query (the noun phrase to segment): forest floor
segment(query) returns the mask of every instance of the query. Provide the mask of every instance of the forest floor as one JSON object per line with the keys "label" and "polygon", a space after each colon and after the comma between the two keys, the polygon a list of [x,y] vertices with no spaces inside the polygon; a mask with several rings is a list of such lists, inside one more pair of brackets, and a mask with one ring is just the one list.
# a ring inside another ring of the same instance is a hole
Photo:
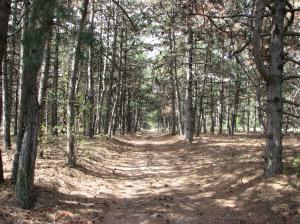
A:
{"label": "forest floor", "polygon": [[146,133],[134,135],[128,135],[107,140],[96,138],[92,140],[81,140],[79,145],[77,167],[72,169],[65,165],[63,140],[48,140],[48,144],[42,145],[45,150],[45,158],[37,160],[35,184],[37,201],[34,210],[28,211],[18,208],[12,187],[8,182],[12,161],[12,153],[4,153],[6,184],[0,188],[0,223],[11,223],[15,224],[28,223],[66,223],[143,224],[204,224],[213,223],[240,224],[253,223],[257,224],[294,223],[300,223],[300,179],[299,174],[300,136],[291,136],[285,137],[284,146],[284,154],[285,170],[283,175],[266,179],[263,174],[263,160],[262,155],[264,139],[256,135],[245,135],[241,134],[234,136],[203,135],[199,137],[190,145],[186,145],[181,137]]}

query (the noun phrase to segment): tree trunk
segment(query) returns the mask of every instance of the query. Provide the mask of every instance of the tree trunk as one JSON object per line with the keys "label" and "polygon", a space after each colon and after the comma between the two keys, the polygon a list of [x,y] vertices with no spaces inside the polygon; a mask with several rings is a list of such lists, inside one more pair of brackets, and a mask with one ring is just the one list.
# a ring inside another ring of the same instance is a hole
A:
{"label": "tree trunk", "polygon": [[186,84],[186,112],[185,131],[185,141],[189,143],[191,143],[193,139],[194,125],[194,118],[193,97],[193,34],[190,26],[189,25],[187,32],[186,38],[187,46],[187,51],[186,56],[187,64],[186,75],[187,73]]}
{"label": "tree trunk", "polygon": [[[33,190],[34,176],[35,163],[36,157],[36,152],[38,141],[39,117],[39,108],[37,100],[37,91],[35,86],[31,86],[33,91],[29,92],[27,100],[27,109],[25,128],[24,134],[22,140],[22,145],[19,159],[18,176],[17,174],[16,192],[17,198],[21,207],[25,209],[31,209],[34,204],[34,194]],[[30,114],[28,112],[30,108]]]}
{"label": "tree trunk", "polygon": [[257,118],[257,108],[255,105],[254,112],[254,119],[253,130],[256,134],[256,130]]}
{"label": "tree trunk", "polygon": [[110,138],[112,137],[112,133],[113,129],[112,131],[114,125],[115,119],[114,120],[116,107],[117,103],[117,99],[114,103],[113,108],[111,112],[109,123],[108,132],[108,137]]}
{"label": "tree trunk", "polygon": [[94,84],[93,63],[93,48],[94,40],[93,42],[94,34],[94,4],[93,0],[92,0],[91,5],[90,24],[89,31],[91,40],[89,44],[88,53],[88,86],[87,90],[86,107],[85,107],[87,112],[86,115],[86,135],[91,138],[93,137],[94,133],[93,127],[94,107]]}
{"label": "tree trunk", "polygon": [[126,91],[128,92],[127,107],[126,120],[127,128],[127,132],[130,133],[132,132],[132,121],[131,106],[131,92],[130,90]]}
{"label": "tree trunk", "polygon": [[[2,156],[2,148],[0,148],[0,186],[3,182],[4,183],[3,165]],[[0,97],[0,115],[2,118],[2,106],[1,104],[2,104],[1,100],[2,102],[2,98]],[[2,81],[0,77],[0,93],[2,96]],[[0,64],[0,74],[2,69],[1,67],[2,67]],[[1,118],[0,120],[0,126],[1,124]]]}
{"label": "tree trunk", "polygon": [[175,135],[176,133],[176,97],[175,93],[176,89],[174,79],[173,71],[174,71],[172,67],[171,69],[173,70],[171,76],[170,75],[171,91],[171,105],[172,109],[171,122],[171,135]]}
{"label": "tree trunk", "polygon": [[51,44],[52,30],[50,30],[49,36],[47,41],[45,53],[44,58],[44,63],[41,74],[39,86],[38,97],[38,101],[40,106],[43,107],[45,104],[45,98],[47,90],[48,84],[48,80],[50,69],[51,51]]}
{"label": "tree trunk", "polygon": [[266,164],[265,171],[267,176],[273,176],[274,174],[278,174],[282,173],[283,168],[282,159],[282,104],[282,87],[281,78],[275,78],[274,83],[268,86],[268,96],[267,117],[267,140],[265,152],[265,156]]}
{"label": "tree trunk", "polygon": [[[103,80],[103,74],[102,69],[103,69],[102,65],[103,63],[102,56],[100,56],[98,60],[97,72],[98,76],[98,81],[97,79],[98,85],[97,92],[96,105],[96,109],[95,128],[95,133],[100,134],[101,130],[101,125],[102,109],[102,105],[104,89]],[[101,47],[101,52],[102,54],[103,50]]]}
{"label": "tree trunk", "polygon": [[284,59],[282,56],[284,53],[283,39],[284,29],[284,22],[286,11],[286,1],[278,0],[274,0],[274,10],[272,15],[273,25],[271,38],[270,51],[270,79],[267,84],[267,103],[268,101],[267,110],[267,138],[265,156],[266,161],[266,165],[265,172],[267,176],[271,176],[282,173],[283,169],[282,156],[282,111],[283,107],[282,96],[282,75],[283,71]]}
{"label": "tree trunk", "polygon": [[81,9],[81,13],[82,13],[80,22],[75,41],[73,48],[71,71],[69,79],[68,99],[67,108],[67,136],[68,140],[67,145],[67,164],[72,167],[76,166],[75,143],[75,117],[76,89],[76,84],[78,73],[78,68],[80,49],[81,44],[82,40],[82,35],[87,15],[89,0],[83,0]]}
{"label": "tree trunk", "polygon": [[205,107],[204,109],[203,107],[202,114],[202,119],[203,133],[206,134],[207,132],[206,117]]}
{"label": "tree trunk", "polygon": [[27,57],[25,50],[26,50],[25,45],[25,35],[27,31],[29,24],[29,15],[28,11],[30,6],[30,2],[28,0],[24,0],[23,2],[24,6],[22,7],[24,7],[23,11],[24,15],[22,19],[23,27],[21,35],[20,57],[20,72],[19,87],[19,97],[18,116],[17,125],[18,123],[17,130],[16,151],[14,156],[12,174],[11,181],[13,184],[16,183],[17,179],[19,163],[19,159],[22,143],[22,139],[24,134],[25,124],[25,114],[26,99],[24,99],[24,93],[22,92],[26,91],[23,88],[26,77],[25,70],[25,57]]}
{"label": "tree trunk", "polygon": [[125,30],[125,42],[124,59],[124,73],[123,78],[122,95],[122,117],[121,134],[123,135],[125,131],[126,125],[126,97],[127,73],[127,55],[128,47],[127,40],[128,42],[127,35],[127,30]]}
{"label": "tree trunk", "polygon": [[227,132],[230,136],[231,134],[231,129],[230,118],[232,103],[231,104],[230,88],[230,84],[229,86],[227,98],[226,114],[226,126]]}
{"label": "tree trunk", "polygon": [[203,126],[204,126],[203,121],[204,123],[203,118],[204,109],[203,106],[203,101],[204,95],[206,84],[206,78],[204,78],[202,88],[199,99],[199,107],[198,124],[197,133],[197,137],[199,137]]}
{"label": "tree trunk", "polygon": [[8,56],[6,53],[5,56],[2,65],[3,63],[2,74],[2,104],[3,112],[2,116],[3,132],[3,149],[8,150],[12,149],[11,148],[10,128],[11,126],[11,106],[12,100],[11,102],[12,88],[12,82],[11,84],[12,79],[11,78],[13,74],[11,72],[8,72],[8,63],[11,63],[11,61],[8,61]]}
{"label": "tree trunk", "polygon": [[231,134],[234,135],[234,134],[237,129],[237,118],[239,102],[240,94],[240,78],[238,75],[235,82],[235,91],[234,106],[233,111],[231,117]]}
{"label": "tree trunk", "polygon": [[[11,38],[11,40],[8,45],[7,48],[10,55],[6,54],[7,58],[5,65],[7,66],[3,70],[3,80],[2,84],[3,102],[3,139],[4,149],[10,149],[11,147],[11,139],[10,135],[11,131],[12,110],[13,94],[13,79],[15,76],[15,66],[16,68],[15,60],[16,42],[16,38]],[[16,2],[12,4],[13,11],[12,16],[12,25],[13,29],[16,29],[17,17],[17,4]]]}
{"label": "tree trunk", "polygon": [[259,83],[256,89],[256,105],[258,117],[258,121],[262,132],[265,134],[266,134],[266,126],[263,113],[261,101],[261,88]]}
{"label": "tree trunk", "polygon": [[[17,111],[18,105],[18,99],[19,75],[18,75],[16,67],[20,66],[17,62],[16,57],[16,50],[17,38],[13,37],[15,38],[11,38],[10,49],[10,70],[9,68],[10,73],[10,77],[11,79],[10,84],[13,85],[13,81],[15,78],[16,82],[15,87],[16,85],[15,92],[14,92],[12,86],[11,89],[10,101],[12,105],[13,104],[13,100],[15,101],[14,103],[15,107],[13,108],[11,104],[11,116],[10,121],[12,124],[12,118],[14,115],[14,130],[13,135],[17,136],[17,129],[18,109]],[[18,8],[18,4],[19,3],[15,2],[12,5],[12,22],[13,32],[16,32],[18,28],[17,26],[18,20],[17,22]],[[14,114],[12,114],[12,109],[14,109]],[[12,93],[16,93],[14,98],[14,94]]]}
{"label": "tree trunk", "polygon": [[2,149],[0,149],[0,185],[4,183],[4,175],[3,168],[2,153]]}
{"label": "tree trunk", "polygon": [[135,134],[139,129],[139,124],[141,125],[140,121],[141,113],[141,108],[139,104],[139,97],[137,97],[136,100],[136,114],[135,119],[134,130]]}
{"label": "tree trunk", "polygon": [[266,176],[271,176],[282,173],[283,169],[282,158],[282,87],[282,77],[284,62],[284,43],[283,39],[285,30],[284,25],[287,1],[277,0],[273,1],[271,16],[272,20],[272,26],[269,47],[270,58],[268,59],[269,65],[265,67],[265,63],[262,57],[261,46],[261,39],[262,29],[266,8],[266,2],[261,0],[262,1],[256,1],[256,8],[255,27],[253,30],[253,36],[252,40],[254,61],[258,70],[265,81],[267,86],[267,135],[265,153],[265,172]]}
{"label": "tree trunk", "polygon": [[[174,73],[176,68],[175,67],[176,65],[175,60],[175,53],[176,53],[174,48],[175,48],[173,41],[174,30],[173,28],[170,32],[169,36],[170,48],[170,56],[171,54],[170,63],[170,76],[171,94],[171,106],[172,110],[171,115],[171,135],[175,135],[176,133],[176,90]],[[172,17],[172,22],[174,22],[174,17]]]}
{"label": "tree trunk", "polygon": [[210,81],[210,118],[211,122],[210,133],[214,134],[215,121],[214,114],[214,94],[213,83],[213,79],[211,76]]}
{"label": "tree trunk", "polygon": [[[38,95],[38,101],[40,113],[39,118],[39,127],[40,125],[39,132],[39,137],[40,139],[43,135],[45,130],[43,130],[44,116],[45,110],[47,110],[46,103],[46,96],[48,85],[48,79],[50,71],[51,53],[52,30],[52,24],[51,26],[50,24],[49,29],[50,27],[49,34],[44,55],[44,63],[41,72],[39,84]],[[43,147],[41,148],[40,149],[39,156],[44,159],[44,152]],[[46,121],[47,123],[47,118]]]}
{"label": "tree trunk", "polygon": [[249,80],[247,80],[247,132],[249,135],[250,131],[250,121],[251,109],[250,105],[251,103],[250,88],[249,84]]}
{"label": "tree trunk", "polygon": [[112,45],[112,49],[111,70],[108,79],[108,89],[106,95],[106,104],[105,119],[104,132],[105,134],[109,134],[109,128],[111,117],[110,118],[111,113],[111,109],[113,89],[113,77],[115,72],[116,66],[116,55],[117,51],[118,25],[118,18],[116,13],[115,11],[115,16],[114,39]]}
{"label": "tree trunk", "polygon": [[[179,85],[178,81],[177,70],[177,59],[176,54],[173,55],[174,69],[174,79],[175,89],[175,93],[177,108],[177,114],[179,127],[179,131],[180,135],[183,135],[184,133],[184,127],[182,119],[182,109],[181,102]],[[174,30],[173,31],[172,33],[173,51],[176,52],[176,38]]]}
{"label": "tree trunk", "polygon": [[[35,0],[32,5],[28,26],[24,34],[24,59],[24,79],[21,88],[21,104],[24,121],[24,130],[21,143],[21,148],[20,152],[16,188],[16,196],[19,203],[22,208],[29,209],[33,207],[34,203],[34,197],[33,186],[36,155],[38,140],[39,118],[39,108],[37,96],[38,96],[37,86],[36,85],[38,73],[42,63],[44,50],[49,30],[49,23],[52,19],[55,5],[55,1]],[[48,13],[40,13],[46,11]]]}
{"label": "tree trunk", "polygon": [[123,64],[123,47],[124,35],[124,31],[122,30],[120,34],[119,45],[119,63],[118,68],[119,66],[118,73],[118,79],[116,95],[116,100],[117,106],[115,114],[115,120],[113,130],[113,135],[115,135],[115,133],[118,127],[119,127],[119,133],[121,133],[121,124],[122,106],[122,101],[123,103],[122,94],[123,96],[122,91],[124,85],[123,80],[124,82],[123,76],[125,76],[125,75],[122,70]]}
{"label": "tree trunk", "polygon": [[178,81],[176,63],[176,57],[175,59],[174,78],[176,90],[175,94],[176,98],[177,112],[178,122],[179,128],[178,126],[180,135],[183,135],[184,133],[184,126],[182,116],[182,110],[181,99],[179,86]]}
{"label": "tree trunk", "polygon": [[[50,71],[51,55],[51,51],[52,31],[52,25],[50,25],[49,28],[50,28],[49,33],[48,39],[46,45],[46,47],[44,55],[44,62],[41,72],[39,84],[38,95],[38,101],[40,108],[40,127],[42,126],[43,122],[44,113],[45,109],[45,97],[47,92],[48,84],[48,80]],[[41,136],[43,134],[41,130],[40,133]]]}
{"label": "tree trunk", "polygon": [[[0,0],[0,64],[1,64],[4,56],[6,47],[7,39],[8,24],[10,12],[11,10],[11,1],[9,0]],[[3,69],[0,69],[0,73],[1,71]],[[0,66],[1,68],[1,65]]]}
{"label": "tree trunk", "polygon": [[[8,24],[11,7],[11,1],[9,0],[0,0],[0,76],[2,72],[2,61],[4,56],[7,43],[7,38]],[[3,175],[3,168],[2,161],[1,148],[0,150],[0,184],[3,183],[4,180]],[[2,102],[4,108],[5,105],[4,104],[6,103]],[[0,114],[1,115],[0,119],[2,116],[2,114]],[[2,109],[2,108],[0,109],[1,111]]]}
{"label": "tree trunk", "polygon": [[19,99],[19,88],[20,78],[19,74],[16,74],[16,83],[15,96],[15,100],[14,117],[14,128],[13,135],[16,136],[17,136],[18,126],[18,115]]}
{"label": "tree trunk", "polygon": [[[106,38],[106,46],[107,44],[106,50],[104,56],[103,54],[104,61],[103,66],[99,73],[98,88],[97,107],[96,121],[97,123],[97,133],[99,134],[101,131],[101,122],[105,127],[105,123],[100,121],[103,120],[102,115],[103,103],[105,96],[106,98],[107,86],[107,78],[108,58],[110,46],[109,47],[110,40],[109,42],[110,32],[110,18],[108,18],[107,25],[107,30],[108,30]],[[103,60],[103,59],[101,60],[102,62]]]}
{"label": "tree trunk", "polygon": [[220,101],[219,118],[219,129],[218,134],[222,134],[223,132],[223,128],[224,112],[224,83],[222,79],[221,78],[220,95],[219,101]]}
{"label": "tree trunk", "polygon": [[59,52],[60,36],[59,29],[56,30],[55,45],[54,67],[53,70],[54,70],[53,75],[53,95],[51,101],[51,129],[52,135],[58,135],[57,125],[58,125],[58,89],[59,69]]}

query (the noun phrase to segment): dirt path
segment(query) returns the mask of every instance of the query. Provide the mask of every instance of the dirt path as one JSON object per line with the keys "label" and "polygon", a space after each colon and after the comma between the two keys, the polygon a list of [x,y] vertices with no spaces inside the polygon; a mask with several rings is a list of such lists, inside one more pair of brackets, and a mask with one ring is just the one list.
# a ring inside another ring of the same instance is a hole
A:
{"label": "dirt path", "polygon": [[[299,179],[295,172],[270,179],[263,178],[261,153],[263,140],[253,136],[248,137],[242,135],[230,138],[226,136],[204,136],[197,138],[192,145],[186,146],[179,136],[174,137],[158,135],[148,133],[143,135],[127,136],[103,142],[97,139],[93,141],[82,141],[77,169],[71,169],[66,166],[63,159],[63,152],[57,148],[51,146],[46,152],[46,160],[39,159],[37,164],[36,181],[38,201],[34,210],[29,212],[18,209],[13,194],[13,188],[9,185],[1,188],[0,205],[0,219],[5,216],[7,220],[19,220],[19,223],[93,223],[116,224],[173,224],[226,223],[230,224],[241,223],[300,223],[300,206]],[[291,162],[297,148],[298,138],[288,140],[285,156],[287,165]],[[6,175],[10,172],[11,157],[8,155],[4,156]]]}
{"label": "dirt path", "polygon": [[116,192],[121,199],[105,217],[106,223],[170,223],[172,218],[174,223],[191,223],[193,219],[198,223],[197,219],[188,216],[184,213],[184,209],[180,207],[179,201],[175,201],[174,191],[182,189],[183,181],[179,178],[184,176],[182,172],[189,166],[188,163],[180,159],[180,155],[185,153],[185,149],[181,149],[175,152],[173,147],[174,141],[167,141],[166,137],[151,135],[130,139],[125,142],[131,143],[129,150],[122,154],[124,159],[119,163],[116,166],[120,175],[127,175],[127,177],[119,180],[116,184],[119,191]]}

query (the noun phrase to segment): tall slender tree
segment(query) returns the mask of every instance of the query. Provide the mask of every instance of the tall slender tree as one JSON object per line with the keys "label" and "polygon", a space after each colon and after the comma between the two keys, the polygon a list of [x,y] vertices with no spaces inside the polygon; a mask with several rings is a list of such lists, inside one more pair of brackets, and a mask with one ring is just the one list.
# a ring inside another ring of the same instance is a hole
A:
{"label": "tall slender tree", "polygon": [[59,47],[61,36],[60,38],[60,33],[59,28],[56,29],[55,40],[54,60],[53,71],[53,78],[52,85],[53,97],[52,97],[50,102],[51,108],[51,131],[53,135],[58,135],[57,124],[58,126],[58,96],[59,68]]}
{"label": "tall slender tree", "polygon": [[23,27],[21,34],[20,53],[20,79],[18,89],[19,100],[18,105],[17,112],[18,110],[17,131],[16,149],[14,157],[11,180],[12,184],[16,183],[17,179],[18,170],[19,164],[19,158],[22,145],[22,140],[24,133],[25,127],[24,129],[25,121],[25,108],[26,104],[21,102],[25,101],[22,97],[24,96],[22,87],[26,77],[25,68],[25,35],[27,31],[29,24],[29,13],[30,4],[29,0],[24,0],[23,3],[23,11],[24,15],[22,19],[22,23]]}
{"label": "tall slender tree", "polygon": [[[5,52],[7,40],[8,23],[9,19],[10,12],[11,8],[11,1],[9,0],[0,0],[0,76],[2,73],[2,62]],[[3,183],[4,179],[3,174],[3,167],[1,150],[0,148],[0,184]]]}
{"label": "tall slender tree", "polygon": [[86,112],[87,122],[86,135],[92,138],[94,134],[93,122],[94,116],[94,81],[93,60],[94,54],[93,56],[94,32],[94,1],[92,0],[90,5],[89,32],[90,38],[88,50],[88,84],[86,100]]}
{"label": "tall slender tree", "polygon": [[272,3],[271,22],[272,20],[271,37],[268,39],[269,43],[269,57],[266,65],[262,55],[262,47],[261,45],[262,31],[264,23],[264,19],[267,5],[265,0],[258,0],[256,3],[256,8],[255,27],[253,31],[253,36],[252,40],[254,61],[258,70],[266,83],[267,89],[267,126],[265,156],[265,172],[267,176],[271,176],[282,173],[283,169],[282,158],[282,115],[283,111],[282,90],[282,83],[284,60],[284,41],[285,20],[287,1],[275,0]]}
{"label": "tall slender tree", "polygon": [[16,187],[16,195],[20,205],[22,208],[29,209],[33,207],[34,203],[34,174],[38,140],[39,120],[39,106],[38,101],[37,78],[43,59],[43,55],[46,42],[49,32],[49,26],[53,18],[54,9],[56,4],[55,0],[37,0],[33,2],[29,17],[28,26],[24,34],[24,72],[24,79],[21,85],[21,107],[23,108],[22,112],[24,117],[24,128],[19,159]]}
{"label": "tall slender tree", "polygon": [[76,165],[75,144],[76,139],[75,138],[75,114],[76,92],[76,83],[78,76],[78,68],[80,52],[81,45],[82,41],[82,37],[84,29],[88,11],[89,0],[83,0],[81,8],[81,17],[74,43],[73,47],[71,68],[69,80],[68,94],[67,113],[67,136],[68,140],[67,145],[67,164],[72,167]]}
{"label": "tall slender tree", "polygon": [[2,117],[3,131],[3,148],[10,151],[11,147],[10,129],[11,119],[11,102],[12,104],[11,97],[12,75],[11,71],[8,71],[8,64],[12,62],[8,60],[8,56],[6,53],[5,56],[3,63],[2,74],[2,101],[3,107],[2,105],[3,111]]}
{"label": "tall slender tree", "polygon": [[186,101],[185,109],[186,108],[185,114],[186,112],[185,125],[185,141],[189,143],[193,141],[194,125],[194,117],[193,96],[193,44],[194,46],[193,39],[193,33],[191,25],[191,21],[189,18],[187,22],[186,42],[187,46],[186,53]]}

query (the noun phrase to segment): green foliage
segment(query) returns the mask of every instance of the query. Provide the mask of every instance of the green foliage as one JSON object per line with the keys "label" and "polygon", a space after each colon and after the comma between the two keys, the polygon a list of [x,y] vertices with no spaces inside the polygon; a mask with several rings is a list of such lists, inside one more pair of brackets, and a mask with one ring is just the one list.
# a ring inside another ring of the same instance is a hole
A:
{"label": "green foliage", "polygon": [[292,163],[293,168],[300,168],[300,156],[299,155],[295,155],[293,158]]}

